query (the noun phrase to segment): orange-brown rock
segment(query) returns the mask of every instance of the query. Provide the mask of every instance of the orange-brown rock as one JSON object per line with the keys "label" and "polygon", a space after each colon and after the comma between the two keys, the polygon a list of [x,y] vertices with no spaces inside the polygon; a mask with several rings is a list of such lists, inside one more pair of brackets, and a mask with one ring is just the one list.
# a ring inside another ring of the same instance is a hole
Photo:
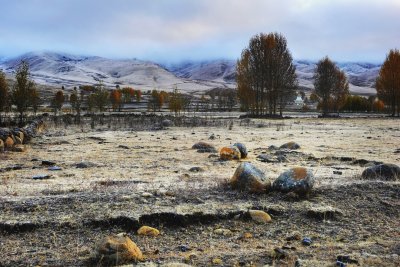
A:
{"label": "orange-brown rock", "polygon": [[235,146],[231,146],[227,147],[223,147],[220,151],[220,158],[224,160],[234,160],[234,159],[238,160],[241,158],[241,154],[239,149]]}
{"label": "orange-brown rock", "polygon": [[252,219],[253,220],[259,223],[268,223],[272,221],[272,220],[269,214],[263,211],[259,210],[249,210],[249,214]]}
{"label": "orange-brown rock", "polygon": [[237,189],[242,191],[246,191],[254,193],[260,193],[267,192],[271,186],[271,182],[268,180],[263,172],[248,162],[242,162],[238,167],[230,181],[232,188]]}
{"label": "orange-brown rock", "polygon": [[137,245],[125,234],[120,234],[116,235],[111,235],[106,237],[100,241],[97,247],[98,258],[100,263],[121,264],[130,263],[140,261],[144,259],[141,251]]}
{"label": "orange-brown rock", "polygon": [[7,149],[11,149],[14,145],[14,141],[11,137],[7,137],[4,143],[5,148]]}
{"label": "orange-brown rock", "polygon": [[160,233],[158,229],[151,227],[147,226],[143,226],[139,228],[137,232],[139,234],[137,235],[154,236],[158,236]]}

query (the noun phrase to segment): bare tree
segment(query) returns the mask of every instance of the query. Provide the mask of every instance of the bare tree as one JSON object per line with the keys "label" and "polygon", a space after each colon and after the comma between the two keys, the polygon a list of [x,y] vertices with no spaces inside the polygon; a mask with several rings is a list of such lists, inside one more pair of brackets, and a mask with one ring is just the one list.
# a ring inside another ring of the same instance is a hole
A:
{"label": "bare tree", "polygon": [[6,112],[9,108],[9,89],[5,74],[4,73],[1,69],[0,72],[0,126],[2,122],[1,114],[2,112]]}

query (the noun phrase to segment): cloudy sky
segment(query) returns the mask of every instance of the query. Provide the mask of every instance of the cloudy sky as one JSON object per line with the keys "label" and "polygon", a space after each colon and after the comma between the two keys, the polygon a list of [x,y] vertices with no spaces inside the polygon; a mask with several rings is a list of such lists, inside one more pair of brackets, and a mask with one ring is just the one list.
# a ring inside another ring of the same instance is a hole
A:
{"label": "cloudy sky", "polygon": [[0,0],[1,11],[0,20],[0,56],[9,57],[32,51],[53,51],[89,55],[96,55],[114,58],[137,58],[168,62],[222,58],[237,59],[252,35],[262,32],[280,32],[287,38],[289,47],[295,59],[306,59],[317,60],[326,55],[337,61],[362,61],[381,62],[390,48],[400,48],[400,0],[141,0]]}

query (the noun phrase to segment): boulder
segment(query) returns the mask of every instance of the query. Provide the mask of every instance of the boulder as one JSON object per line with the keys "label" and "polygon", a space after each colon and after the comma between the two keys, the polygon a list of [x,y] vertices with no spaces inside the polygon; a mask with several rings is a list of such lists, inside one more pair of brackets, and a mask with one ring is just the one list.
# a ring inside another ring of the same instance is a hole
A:
{"label": "boulder", "polygon": [[197,152],[202,153],[217,153],[217,151],[214,146],[208,143],[204,142],[198,142],[192,146],[192,149],[197,149]]}
{"label": "boulder", "polygon": [[139,228],[137,232],[139,234],[137,235],[154,236],[158,236],[160,233],[158,229],[151,227],[147,226],[143,226]]}
{"label": "boulder", "polygon": [[246,162],[242,162],[237,168],[233,176],[230,181],[232,188],[237,189],[242,191],[246,191],[255,193],[259,193],[266,192],[270,188],[271,184],[267,179],[264,173],[250,163]]}
{"label": "boulder", "polygon": [[22,144],[22,140],[17,136],[15,136],[15,144],[17,145],[21,145]]}
{"label": "boulder", "polygon": [[294,142],[290,142],[286,143],[280,146],[279,148],[282,149],[288,149],[293,150],[300,149],[300,145]]}
{"label": "boulder", "polygon": [[24,141],[24,133],[21,131],[19,131],[17,136],[20,138],[22,144]]}
{"label": "boulder", "polygon": [[249,214],[252,220],[253,220],[259,223],[268,223],[272,221],[272,220],[269,214],[263,211],[259,210],[249,210]]}
{"label": "boulder", "polygon": [[367,179],[378,179],[394,181],[400,178],[400,167],[394,164],[379,164],[381,165],[372,166],[364,170],[362,174],[362,178]]}
{"label": "boulder", "polygon": [[241,157],[241,153],[239,149],[235,146],[231,146],[227,147],[223,147],[220,151],[220,158],[224,160],[232,160],[237,159],[238,161]]}
{"label": "boulder", "polygon": [[25,152],[27,149],[25,145],[20,144],[16,144],[12,149],[14,150],[12,151],[19,152]]}
{"label": "boulder", "polygon": [[0,141],[0,152],[4,152],[4,146],[5,148],[4,142],[1,138]]}
{"label": "boulder", "polygon": [[237,147],[239,149],[241,156],[241,158],[246,158],[248,154],[248,153],[247,149],[245,145],[241,143],[235,143],[233,146]]}
{"label": "boulder", "polygon": [[279,176],[273,183],[273,189],[278,191],[287,193],[288,192],[292,192],[296,193],[300,195],[304,195],[309,193],[313,187],[315,180],[313,173],[309,170],[303,167],[296,167],[286,171]]}
{"label": "boulder", "polygon": [[165,127],[171,127],[173,124],[174,123],[170,120],[166,119],[162,121],[162,126]]}
{"label": "boulder", "polygon": [[8,137],[7,137],[4,143],[5,144],[5,148],[7,149],[11,149],[14,145],[14,141],[10,136]]}
{"label": "boulder", "polygon": [[140,261],[144,259],[141,251],[137,245],[125,234],[119,234],[117,235],[111,235],[104,238],[98,243],[97,248],[98,259],[103,263],[116,264],[122,264],[135,262]]}

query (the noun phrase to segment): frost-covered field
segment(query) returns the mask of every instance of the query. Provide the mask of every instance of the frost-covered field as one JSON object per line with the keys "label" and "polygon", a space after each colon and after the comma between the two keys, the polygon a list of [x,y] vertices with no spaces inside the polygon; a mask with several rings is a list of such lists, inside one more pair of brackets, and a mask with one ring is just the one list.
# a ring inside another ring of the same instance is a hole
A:
{"label": "frost-covered field", "polygon": [[[111,233],[127,232],[142,250],[149,262],[184,262],[198,266],[212,265],[212,259],[219,258],[225,266],[253,266],[266,265],[293,266],[297,258],[305,266],[334,266],[337,256],[348,256],[355,261],[347,266],[395,266],[400,261],[399,232],[400,182],[362,180],[359,175],[368,165],[380,162],[400,164],[400,121],[393,119],[323,119],[303,118],[280,120],[239,120],[213,127],[172,127],[156,131],[110,130],[105,127],[91,130],[90,126],[65,128],[49,126],[43,136],[34,139],[26,153],[8,152],[0,155],[0,229],[2,233],[0,241],[0,266],[55,265],[65,266],[88,265],[97,240]],[[254,195],[233,191],[227,184],[239,163],[238,161],[219,161],[218,154],[198,153],[190,147],[198,141],[206,141],[218,148],[238,142],[244,143],[250,152],[248,158],[241,160],[250,162],[265,172],[272,182],[282,172],[290,167],[302,166],[312,170],[317,179],[314,191],[308,199],[299,199],[293,196],[276,193]],[[302,146],[296,153],[287,153],[285,162],[268,163],[257,160],[257,155],[266,154],[275,159],[274,151],[267,149],[272,145],[279,146],[291,140]],[[273,221],[266,225],[261,225],[240,216],[249,209],[261,209],[270,213]],[[144,237],[136,235],[137,228],[144,224],[156,227],[162,232],[159,237]],[[295,232],[314,241],[311,246],[303,246],[300,241],[287,239]],[[319,218],[312,210],[332,210],[328,218]],[[62,170],[50,171],[44,161],[51,161]],[[214,233],[217,228],[229,229],[231,234],[222,236]],[[36,175],[50,175],[49,179],[33,180]],[[77,168],[77,164],[85,162],[88,168]],[[282,249],[287,253],[281,257],[276,248]],[[189,171],[193,167],[201,167],[199,172]],[[242,238],[245,233],[251,233],[251,238]],[[182,245],[189,247],[187,251],[178,248]],[[212,134],[217,138],[209,141]]]}

